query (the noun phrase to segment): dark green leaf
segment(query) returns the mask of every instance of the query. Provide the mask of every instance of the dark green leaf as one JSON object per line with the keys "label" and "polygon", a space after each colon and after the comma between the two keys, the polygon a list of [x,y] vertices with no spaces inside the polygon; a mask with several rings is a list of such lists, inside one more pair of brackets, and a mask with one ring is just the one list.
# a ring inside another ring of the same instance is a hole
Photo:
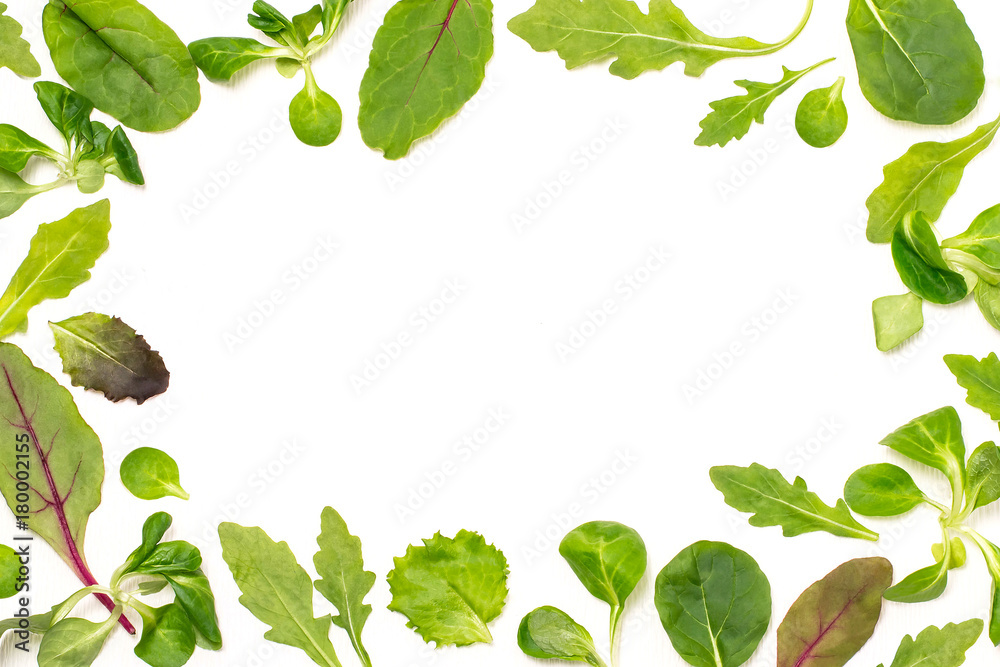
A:
{"label": "dark green leaf", "polygon": [[200,568],[192,572],[177,572],[163,575],[174,591],[176,604],[183,608],[196,632],[196,640],[199,645],[210,650],[219,650],[222,646],[222,636],[219,628],[215,605],[215,599],[208,580]]}
{"label": "dark green leaf", "polygon": [[195,651],[195,634],[190,620],[182,607],[172,603],[162,607],[141,613],[143,621],[142,636],[134,650],[136,656],[153,667],[181,667],[186,664]]}
{"label": "dark green leaf", "polygon": [[950,304],[961,300],[969,295],[969,287],[963,275],[952,270],[947,266],[933,231],[923,214],[918,211],[913,211],[905,216],[893,234],[891,249],[896,268],[904,284],[916,295],[930,302],[940,304]]}
{"label": "dark green leaf", "polygon": [[137,155],[130,141],[121,126],[117,126],[112,132],[108,140],[110,148],[120,170],[116,175],[123,180],[136,185],[144,185],[145,181],[139,164]]}
{"label": "dark green leaf", "polygon": [[81,95],[57,83],[49,82],[36,82],[34,86],[39,103],[51,123],[68,141],[77,140],[93,141],[93,131],[90,120],[94,107],[90,101]]}
{"label": "dark green leaf", "polygon": [[133,573],[150,575],[163,574],[190,573],[200,570],[202,562],[202,557],[198,548],[185,541],[173,541],[158,544],[141,563],[132,569]]}
{"label": "dark green leaf", "polygon": [[119,569],[113,578],[112,585],[116,585],[121,576],[132,572],[144,562],[154,550],[173,522],[170,514],[163,512],[157,512],[150,516],[144,523],[142,531],[142,541],[139,547],[134,550]]}

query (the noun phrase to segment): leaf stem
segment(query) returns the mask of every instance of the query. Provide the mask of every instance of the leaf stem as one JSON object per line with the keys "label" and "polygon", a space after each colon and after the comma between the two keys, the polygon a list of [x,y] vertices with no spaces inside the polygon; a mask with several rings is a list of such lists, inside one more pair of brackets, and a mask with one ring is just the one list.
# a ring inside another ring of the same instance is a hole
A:
{"label": "leaf stem", "polygon": [[768,48],[760,51],[761,55],[774,53],[784,48],[794,41],[803,31],[810,20],[814,5],[814,0],[808,0],[807,6],[804,14],[800,22],[789,36],[779,42],[769,45]]}

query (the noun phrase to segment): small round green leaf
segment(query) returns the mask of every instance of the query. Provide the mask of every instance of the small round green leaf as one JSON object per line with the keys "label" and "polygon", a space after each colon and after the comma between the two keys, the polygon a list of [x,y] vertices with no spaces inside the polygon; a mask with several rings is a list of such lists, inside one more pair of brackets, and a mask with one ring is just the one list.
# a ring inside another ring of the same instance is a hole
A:
{"label": "small round green leaf", "polygon": [[799,136],[808,144],[816,148],[830,147],[842,137],[848,127],[848,111],[843,99],[844,77],[840,77],[833,86],[812,91],[804,97],[797,110],[795,124]]}
{"label": "small round green leaf", "polygon": [[122,482],[131,493],[140,499],[153,500],[173,495],[184,500],[189,500],[189,495],[180,485],[178,465],[170,456],[160,450],[146,447],[133,450],[122,462],[120,472]]}
{"label": "small round green leaf", "polygon": [[864,516],[875,517],[897,516],[911,510],[924,501],[924,495],[907,472],[894,464],[882,463],[863,467],[851,475],[845,486],[845,500],[853,511]]}
{"label": "small round green leaf", "polygon": [[142,637],[134,649],[135,655],[153,667],[181,667],[186,664],[194,652],[196,644],[195,632],[189,617],[180,605],[173,603],[142,614],[143,622]]}
{"label": "small round green leaf", "polygon": [[518,645],[526,655],[540,659],[554,659],[570,661],[584,662],[595,667],[605,667],[605,663],[600,658],[590,633],[564,612],[554,607],[546,606],[534,610],[523,618],[518,631]]}
{"label": "small round green leaf", "polygon": [[76,169],[77,179],[77,185],[81,193],[88,194],[92,194],[97,192],[103,188],[105,180],[106,171],[103,165],[96,160],[91,160],[83,160],[78,164]]}
{"label": "small round green leaf", "polygon": [[302,64],[297,60],[290,58],[277,58],[275,61],[276,68],[279,74],[286,78],[293,78],[302,68]]}
{"label": "small round green leaf", "polygon": [[21,563],[17,553],[12,549],[5,545],[0,545],[0,599],[4,599],[12,597],[18,593],[17,586],[17,580]]}
{"label": "small round green leaf", "polygon": [[643,576],[647,566],[647,552],[643,541],[635,530],[616,522],[597,521],[584,524],[570,532],[562,541],[559,548],[560,553],[567,561],[577,576],[591,594],[607,603],[616,610],[622,607]]}
{"label": "small round green leaf", "polygon": [[320,89],[310,79],[304,89],[293,98],[289,111],[291,126],[297,138],[307,145],[321,147],[329,145],[338,138],[342,125],[342,112],[340,106],[333,97]]}

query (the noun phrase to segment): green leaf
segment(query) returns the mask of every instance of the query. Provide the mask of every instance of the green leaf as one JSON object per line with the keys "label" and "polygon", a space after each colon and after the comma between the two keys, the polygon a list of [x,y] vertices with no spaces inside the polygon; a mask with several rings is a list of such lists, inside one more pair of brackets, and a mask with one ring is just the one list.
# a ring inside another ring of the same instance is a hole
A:
{"label": "green leaf", "polygon": [[876,110],[892,119],[932,125],[947,125],[962,119],[974,109],[983,93],[985,82],[983,54],[962,13],[953,0],[851,0],[847,23],[848,32],[856,58],[862,92]]}
{"label": "green leaf", "polygon": [[198,40],[189,45],[189,50],[197,67],[202,70],[209,79],[215,81],[229,81],[237,72],[256,61],[268,58],[275,58],[286,51],[279,48],[269,47],[254,39],[248,38],[238,38],[218,37]]}
{"label": "green leaf", "polygon": [[882,297],[874,301],[872,309],[877,348],[884,352],[893,349],[907,340],[922,329],[924,322],[922,311],[922,299],[911,292],[902,295]]}
{"label": "green leaf", "polygon": [[968,463],[968,476],[965,495],[967,507],[973,510],[986,506],[1000,499],[1000,449],[992,442],[986,442],[979,446],[970,457]]}
{"label": "green leaf", "polygon": [[943,594],[947,586],[948,572],[951,568],[950,558],[948,561],[942,560],[933,565],[918,570],[887,590],[884,595],[885,599],[896,602],[905,603],[915,603],[924,602],[936,599]]}
{"label": "green leaf", "polygon": [[417,631],[426,642],[434,641],[439,646],[451,645],[465,646],[479,642],[492,643],[492,637],[487,626],[502,613],[508,591],[506,584],[508,574],[506,558],[496,547],[488,545],[482,535],[463,530],[453,539],[437,534],[419,547],[410,545],[404,557],[394,558],[394,568],[387,576],[393,598],[388,609],[404,614],[408,619],[407,626]]}
{"label": "green leaf", "polygon": [[361,640],[364,625],[372,610],[371,606],[364,603],[364,599],[375,583],[376,574],[364,570],[361,540],[350,534],[345,521],[333,508],[327,507],[322,511],[321,521],[322,529],[317,541],[321,550],[314,556],[314,563],[320,578],[314,585],[319,592],[337,608],[339,615],[333,617],[332,622],[347,632],[362,664],[366,667],[371,667],[371,659]]}
{"label": "green leaf", "polygon": [[797,110],[795,122],[797,133],[808,145],[817,148],[825,148],[831,146],[839,140],[847,130],[849,120],[848,111],[843,99],[843,90],[846,79],[840,76],[833,86],[812,91],[803,98]]}
{"label": "green leaf", "polygon": [[880,443],[918,462],[941,471],[955,484],[961,486],[965,484],[965,446],[961,431],[961,423],[956,410],[951,407],[945,407],[917,418],[885,437]]}
{"label": "green leaf", "polygon": [[612,74],[631,80],[645,71],[662,69],[676,62],[684,62],[686,75],[700,76],[711,66],[727,58],[759,56],[777,52],[793,41],[805,26],[811,14],[813,4],[810,0],[803,20],[787,38],[772,44],[745,37],[727,38],[712,37],[695,27],[671,0],[650,0],[648,14],[644,14],[632,0],[537,0],[533,8],[511,20],[508,26],[511,31],[529,43],[534,50],[542,52],[555,50],[570,69],[586,64],[616,58],[609,68]]}
{"label": "green leaf", "polygon": [[22,628],[20,623],[21,619],[16,618],[0,620],[0,637],[9,630],[23,630],[36,635],[43,635],[51,629],[55,624],[68,617],[69,613],[77,606],[82,599],[88,596],[89,592],[84,589],[75,593],[66,600],[57,604],[49,611],[42,614],[31,615],[27,620],[27,628]]}
{"label": "green leaf", "polygon": [[748,661],[757,649],[770,623],[771,611],[771,588],[767,579],[751,556],[725,543],[701,541],[682,550],[659,574],[656,581],[655,603],[662,623],[675,649],[687,663],[696,667],[738,667]]}
{"label": "green leaf", "polygon": [[115,615],[107,623],[94,623],[81,618],[66,618],[53,625],[43,636],[37,657],[38,665],[46,667],[87,667],[95,661],[112,629],[116,620]]}
{"label": "green leaf", "polygon": [[6,545],[0,544],[0,599],[4,599],[12,597],[19,592],[19,584],[17,580],[19,576],[19,572],[21,565],[20,558],[14,550]]}
{"label": "green leaf", "polygon": [[122,576],[132,572],[148,558],[172,524],[172,518],[170,514],[163,512],[157,512],[146,519],[142,531],[142,543],[130,555],[125,562],[116,572],[112,579],[112,585],[116,586]]}
{"label": "green leaf", "polygon": [[1000,286],[992,285],[984,280],[978,281],[974,290],[974,294],[975,300],[984,318],[991,326],[1000,331]]}
{"label": "green leaf", "polygon": [[63,135],[67,142],[93,139],[93,131],[90,117],[94,109],[93,104],[83,96],[58,83],[48,82],[38,82],[33,85],[38,101],[47,117],[56,129]]}
{"label": "green leaf", "polygon": [[389,11],[375,37],[368,68],[361,83],[359,124],[364,142],[372,148],[382,150],[386,159],[397,159],[406,155],[414,142],[430,134],[447,119],[456,114],[479,89],[485,78],[485,67],[493,55],[494,43],[492,29],[492,0],[400,0]]}
{"label": "green leaf", "polygon": [[518,645],[526,655],[536,658],[584,662],[595,667],[607,667],[599,655],[589,632],[561,610],[548,606],[543,606],[532,611],[522,619],[518,632]]}
{"label": "green leaf", "polygon": [[4,15],[8,8],[6,4],[0,2],[0,68],[7,67],[19,76],[33,78],[41,76],[41,68],[38,62],[31,53],[29,43],[21,37],[22,27],[15,19]]}
{"label": "green leaf", "polygon": [[987,413],[993,421],[1000,421],[1000,360],[994,352],[980,360],[970,355],[945,355],[944,360],[950,371],[954,374],[959,385],[968,391],[966,403]]}
{"label": "green leaf", "polygon": [[139,404],[167,390],[170,376],[159,353],[153,350],[145,340],[120,319],[96,313],[87,313],[50,325],[55,337],[55,348],[63,361],[63,371],[71,377],[73,385],[102,392],[113,403],[132,397]]}
{"label": "green leaf", "polygon": [[982,619],[973,619],[957,625],[950,623],[940,629],[931,625],[919,633],[915,640],[909,634],[904,637],[890,667],[959,667],[965,663],[965,653],[978,641],[984,626]]}
{"label": "green leaf", "polygon": [[976,217],[968,229],[964,233],[941,242],[942,247],[957,249],[967,253],[975,257],[991,268],[1000,270],[1000,204],[985,211]]}
{"label": "green leaf", "polygon": [[909,474],[901,468],[892,464],[882,463],[863,467],[851,475],[845,486],[844,495],[848,506],[857,514],[870,517],[884,517],[895,516],[906,513],[919,505],[926,499]]}
{"label": "green leaf", "polygon": [[834,508],[824,504],[816,494],[809,491],[803,478],[796,478],[793,484],[789,484],[779,472],[755,463],[748,467],[724,466],[711,468],[710,474],[713,484],[724,494],[726,503],[741,512],[754,513],[749,522],[756,527],[781,526],[785,536],[790,537],[817,531],[824,531],[837,536],[876,541],[878,535],[860,524],[853,518],[847,505],[843,500],[838,500]]}
{"label": "green leaf", "polygon": [[117,126],[111,133],[107,141],[118,167],[118,171],[112,172],[122,180],[137,185],[145,185],[145,180],[139,165],[137,155],[130,141],[121,126]]}
{"label": "green leaf", "polygon": [[201,103],[197,70],[186,47],[172,30],[137,0],[50,0],[43,12],[43,30],[56,70],[73,88],[92,101],[96,107],[116,118],[126,126],[141,131],[161,131],[174,128],[193,114]]}
{"label": "green leaf", "polygon": [[311,70],[307,70],[305,88],[295,96],[290,105],[289,113],[291,126],[297,138],[307,145],[318,147],[326,146],[334,142],[340,133],[342,124],[342,111],[335,99],[317,86]]}
{"label": "green leaf", "polygon": [[964,566],[967,560],[967,551],[961,538],[957,537],[952,537],[947,541],[951,551],[947,551],[944,543],[937,543],[933,545],[931,551],[936,562],[943,562],[947,557],[949,569],[955,569]]}
{"label": "green leaf", "polygon": [[15,173],[22,171],[32,156],[41,156],[51,159],[57,156],[56,151],[48,146],[15,127],[7,124],[1,124],[0,129],[0,168]]}
{"label": "green leaf", "polygon": [[158,449],[143,447],[132,451],[122,462],[120,470],[121,479],[125,487],[136,497],[145,500],[154,500],[172,496],[185,500],[190,498],[189,494],[181,487],[178,466],[170,456]]}
{"label": "green leaf", "polygon": [[181,667],[186,664],[195,651],[195,634],[190,620],[182,607],[172,603],[161,607],[147,611],[139,609],[143,622],[141,638],[134,650],[136,656],[153,667]]}
{"label": "green leaf", "polygon": [[989,631],[990,639],[995,646],[1000,646],[1000,548],[977,534],[972,534],[973,538],[983,555],[992,579],[993,585]]}
{"label": "green leaf", "polygon": [[266,33],[280,32],[286,30],[294,33],[295,28],[291,21],[282,13],[274,7],[263,0],[255,0],[253,7],[253,14],[248,15],[248,21],[251,26]]}
{"label": "green leaf", "polygon": [[915,144],[899,159],[884,167],[884,180],[866,201],[869,214],[867,237],[872,243],[889,243],[896,227],[906,214],[915,210],[920,210],[929,222],[937,221],[948,201],[957,191],[966,167],[974,158],[991,144],[1000,126],[1000,118],[980,127],[968,136],[946,143],[930,142]]}
{"label": "green leaf", "polygon": [[176,572],[163,575],[175,593],[175,603],[184,609],[195,631],[197,644],[212,651],[222,649],[222,636],[219,628],[214,598],[209,581],[200,568],[191,572]]}
{"label": "green leaf", "polygon": [[748,94],[723,99],[711,103],[712,112],[700,122],[702,133],[695,139],[695,144],[700,146],[725,145],[735,139],[740,139],[748,133],[753,122],[763,124],[766,111],[777,98],[810,72],[835,59],[828,59],[801,71],[793,71],[783,66],[783,78],[775,83],[762,83],[739,79],[735,84],[746,89]]}
{"label": "green leaf", "polygon": [[106,170],[104,166],[96,160],[83,160],[76,165],[76,183],[81,193],[86,194],[92,194],[97,192],[103,188],[105,181]]}
{"label": "green leaf", "polygon": [[888,560],[881,558],[865,558],[850,561],[838,567],[825,577],[808,588],[792,605],[778,629],[777,667],[843,667],[867,642],[872,635],[881,613],[882,594],[892,582],[892,567]]}
{"label": "green leaf", "polygon": [[323,7],[319,3],[307,11],[293,17],[292,22],[296,34],[302,44],[307,43],[314,32],[321,22],[323,15]]}
{"label": "green leaf", "polygon": [[315,663],[325,667],[341,667],[329,638],[330,617],[313,618],[313,584],[305,570],[300,566],[286,543],[275,543],[259,528],[245,528],[233,523],[223,523],[218,527],[224,557],[242,594],[239,600],[257,619],[272,627],[264,635],[268,640],[302,649]]}
{"label": "green leaf", "polygon": [[293,78],[304,68],[300,61],[290,58],[277,58],[275,61],[275,67],[279,74],[284,77],[289,79]]}
{"label": "green leaf", "polygon": [[0,298],[0,339],[27,330],[29,309],[47,299],[58,299],[66,297],[76,287],[91,278],[90,270],[108,247],[108,236],[110,229],[110,206],[107,199],[85,208],[78,209],[62,220],[40,225],[31,242],[29,253],[15,273],[5,292]]}
{"label": "green leaf", "polygon": [[6,170],[0,169],[0,219],[8,217],[20,209],[23,204],[36,195],[53,188],[51,186],[34,186],[27,183],[17,175]]}
{"label": "green leaf", "polygon": [[139,594],[145,596],[157,593],[165,589],[170,583],[164,578],[139,582],[137,586],[137,590]]}
{"label": "green leaf", "polygon": [[918,296],[933,303],[946,304],[954,303],[963,299],[969,294],[969,287],[963,275],[949,268],[942,254],[933,230],[921,212],[914,210],[905,216],[894,232],[891,244],[891,250],[895,266],[904,284]]}
{"label": "green leaf", "polygon": [[198,571],[202,564],[202,557],[198,548],[185,541],[172,541],[158,544],[146,557],[145,559],[131,570],[132,573],[149,575],[187,573]]}

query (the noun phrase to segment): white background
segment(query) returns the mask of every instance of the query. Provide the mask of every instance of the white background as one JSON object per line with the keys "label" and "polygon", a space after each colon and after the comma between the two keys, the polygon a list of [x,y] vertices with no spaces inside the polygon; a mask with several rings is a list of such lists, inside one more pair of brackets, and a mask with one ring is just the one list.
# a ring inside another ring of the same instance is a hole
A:
{"label": "white background", "polygon": [[[515,645],[521,616],[540,604],[559,605],[606,643],[607,607],[589,596],[556,552],[562,514],[579,505],[571,527],[590,519],[618,520],[637,529],[647,542],[651,567],[626,615],[620,665],[681,665],[655,615],[651,594],[655,575],[680,549],[701,538],[728,541],[754,555],[773,583],[774,621],[753,665],[771,665],[777,625],[799,592],[849,557],[890,556],[899,577],[930,563],[937,516],[919,509],[904,521],[867,521],[884,535],[879,546],[817,534],[787,540],[778,529],[752,529],[709,483],[709,466],[758,462],[805,479],[828,503],[839,497],[848,474],[866,463],[897,459],[876,443],[907,420],[947,404],[959,407],[970,447],[998,435],[988,418],[970,406],[940,358],[947,353],[988,354],[997,338],[970,302],[950,308],[926,307],[926,331],[893,355],[876,351],[869,311],[873,298],[904,292],[886,249],[864,241],[865,198],[881,180],[881,168],[916,141],[953,139],[996,117],[1000,44],[989,37],[1000,12],[983,1],[961,3],[985,51],[989,85],[979,109],[955,128],[915,128],[885,120],[861,97],[843,22],[846,2],[821,3],[802,37],[779,55],[720,63],[699,80],[684,76],[679,65],[628,82],[609,75],[606,63],[568,73],[555,53],[537,54],[504,27],[529,1],[505,3],[496,10],[496,52],[483,90],[466,111],[401,162],[390,163],[362,144],[357,127],[358,87],[388,0],[357,2],[317,69],[318,80],[344,108],[344,132],[331,148],[300,145],[286,124],[287,104],[300,87],[263,64],[226,87],[204,82],[201,110],[178,130],[157,136],[131,132],[149,185],[138,189],[108,179],[113,219],[111,246],[88,282],[65,299],[32,310],[29,334],[14,341],[65,384],[46,323],[93,309],[122,317],[160,350],[172,373],[169,392],[138,407],[73,388],[81,411],[102,438],[108,467],[102,505],[91,518],[85,553],[102,582],[137,544],[144,517],[163,509],[176,517],[170,537],[199,543],[214,588],[226,645],[220,653],[197,651],[190,665],[307,665],[304,653],[263,641],[264,626],[236,602],[239,594],[222,559],[214,527],[227,516],[287,541],[310,572],[322,507],[335,506],[363,541],[367,567],[378,574],[365,639],[376,666],[531,665]],[[480,531],[506,552],[511,568],[509,603],[493,629],[495,645],[433,652],[391,611],[385,575],[410,543],[464,528]],[[853,664],[889,663],[903,634],[987,613],[991,584],[977,552],[940,600],[916,606],[886,603],[878,633]],[[798,70],[833,55],[839,57],[773,104],[766,125],[723,150],[692,145],[710,101],[738,93],[734,79],[778,80],[782,64]],[[796,24],[802,0],[680,2],[695,24],[775,42]],[[851,129],[831,150],[810,149],[790,130],[796,104],[808,90],[829,85],[846,75]],[[191,502],[134,500],[117,479],[118,462],[140,444],[159,447],[177,458]],[[150,2],[149,6],[187,41],[215,35],[254,35],[244,20],[250,1]],[[94,200],[68,188],[32,201],[1,225],[0,266],[10,275],[24,256],[37,226]],[[999,148],[974,161],[939,226],[948,236],[964,229],[975,214],[995,204]],[[55,141],[27,82],[3,71],[3,118],[44,140]],[[76,580],[44,544],[36,545],[34,610],[42,612],[77,588]],[[415,341],[360,395],[350,381],[389,341],[408,331]],[[609,297],[619,309],[577,353],[562,360],[556,349]],[[453,448],[499,408],[511,418],[474,456],[465,458]],[[12,6],[49,78],[55,77],[37,25],[41,2]],[[671,257],[629,300],[614,285],[644,263],[653,247]],[[411,319],[439,295],[449,279],[465,289],[424,332]],[[399,508],[449,461],[458,469],[408,517]],[[133,664],[133,639],[117,631],[97,664]],[[532,203],[550,204],[520,233],[512,220]],[[710,369],[719,378],[691,401],[683,390]],[[544,187],[565,169],[573,182],[551,202]],[[712,365],[735,342],[745,350],[720,374]],[[358,664],[342,631],[331,634],[345,665]],[[977,518],[985,534],[1000,538],[995,510]],[[328,238],[340,247],[326,262],[309,260]],[[996,658],[984,636],[969,664]],[[283,299],[268,317],[254,315],[276,290]],[[239,344],[226,343],[246,320],[257,324]],[[308,0],[283,0],[288,14],[308,9]],[[775,317],[772,304],[784,293],[792,304]],[[3,664],[31,664],[12,655],[5,640]],[[303,268],[314,269],[303,283],[290,277]],[[632,462],[608,474],[619,455]],[[317,615],[333,610],[317,595]],[[96,601],[80,610],[98,619]]]}

